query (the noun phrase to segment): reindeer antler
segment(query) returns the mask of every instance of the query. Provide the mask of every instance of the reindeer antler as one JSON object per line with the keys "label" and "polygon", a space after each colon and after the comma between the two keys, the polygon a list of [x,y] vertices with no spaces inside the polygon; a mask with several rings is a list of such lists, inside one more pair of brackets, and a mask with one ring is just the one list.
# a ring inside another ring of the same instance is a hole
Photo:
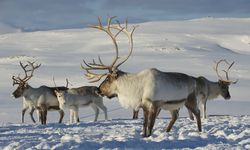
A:
{"label": "reindeer antler", "polygon": [[[58,92],[59,90],[56,84],[54,76],[53,77],[53,82],[55,87]],[[66,80],[66,87],[67,89],[69,84],[72,85],[69,81],[67,77]]]}
{"label": "reindeer antler", "polygon": [[[35,70],[41,66],[41,64],[35,65],[35,61],[33,62],[27,61],[27,64],[24,65],[21,61],[19,63],[21,67],[24,71],[25,74],[23,78],[19,77],[21,76],[19,74],[18,77],[12,76],[13,82],[13,87],[16,84],[26,83],[27,81],[33,77],[34,70]],[[30,67],[30,69],[27,68]]]}
{"label": "reindeer antler", "polygon": [[[214,70],[215,68],[216,73],[220,80],[227,82],[231,84],[232,82],[232,84],[236,84],[238,82],[238,78],[236,81],[231,81],[229,78],[229,70],[231,69],[235,62],[233,62],[230,64],[226,59],[222,59],[217,62],[215,62],[216,64]],[[226,79],[223,79],[223,77],[219,75],[218,67],[220,63],[222,63],[223,62],[228,65],[230,66],[225,70],[221,70],[225,73]]]}
{"label": "reindeer antler", "polygon": [[[86,67],[84,67],[81,63],[81,67],[88,72],[84,75],[90,80],[93,80],[89,82],[96,82],[100,80],[103,77],[107,75],[112,73],[113,71],[119,69],[117,68],[125,62],[126,62],[129,57],[131,56],[133,49],[133,38],[132,36],[134,32],[136,27],[134,26],[131,32],[128,29],[128,21],[126,20],[124,28],[117,20],[117,24],[115,25],[112,24],[112,20],[116,17],[108,17],[107,26],[103,26],[101,22],[100,17],[98,17],[98,25],[90,25],[90,27],[95,28],[99,30],[103,31],[108,34],[112,41],[115,49],[115,56],[113,59],[112,63],[109,65],[105,65],[101,59],[99,55],[98,57],[98,63],[96,63],[97,61],[93,60],[93,62],[91,63],[87,63],[84,59],[83,62]],[[125,34],[128,38],[129,42],[129,52],[128,56],[115,66],[119,58],[119,49],[117,41],[117,37],[121,32]],[[97,70],[107,70],[110,72],[106,73],[98,74],[91,72]]]}

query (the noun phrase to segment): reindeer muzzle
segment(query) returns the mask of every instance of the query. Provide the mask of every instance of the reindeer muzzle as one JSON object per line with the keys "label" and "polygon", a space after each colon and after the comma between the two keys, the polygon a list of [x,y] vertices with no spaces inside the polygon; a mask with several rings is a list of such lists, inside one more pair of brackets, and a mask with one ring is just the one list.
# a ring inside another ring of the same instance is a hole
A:
{"label": "reindeer muzzle", "polygon": [[104,97],[105,95],[101,92],[99,88],[97,89],[99,90],[95,90],[95,94],[99,95],[100,97]]}
{"label": "reindeer muzzle", "polygon": [[113,97],[117,97],[117,95],[116,94],[114,94],[106,96],[110,99],[115,98]]}
{"label": "reindeer muzzle", "polygon": [[22,96],[17,95],[15,92],[11,94],[11,97],[15,99],[20,97]]}
{"label": "reindeer muzzle", "polygon": [[232,97],[230,95],[224,98],[226,99],[227,100],[228,100]]}

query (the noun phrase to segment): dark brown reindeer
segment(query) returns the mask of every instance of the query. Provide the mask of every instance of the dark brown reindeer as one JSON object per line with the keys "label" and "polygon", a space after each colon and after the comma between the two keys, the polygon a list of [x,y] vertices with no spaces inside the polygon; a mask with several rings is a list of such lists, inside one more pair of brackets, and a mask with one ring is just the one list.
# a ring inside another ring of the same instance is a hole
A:
{"label": "dark brown reindeer", "polygon": [[[30,62],[28,61],[25,65],[21,62],[20,61],[20,65],[24,72],[25,73],[23,78],[20,77],[20,75],[16,77],[17,76],[12,76],[13,82],[13,86],[18,85],[17,89],[11,94],[16,98],[23,97],[26,103],[30,103],[28,104],[39,111],[39,113],[40,119],[42,124],[46,124],[47,116],[47,111],[50,110],[58,110],[60,114],[59,124],[60,122],[61,124],[64,114],[63,110],[60,109],[58,101],[54,92],[55,89],[65,90],[68,88],[64,87],[52,87],[42,86],[38,88],[34,88],[32,87],[27,83],[33,76],[34,71],[42,65],[40,64],[35,66],[35,62]],[[24,114],[23,112],[22,117],[22,119]]]}
{"label": "dark brown reindeer", "polygon": [[[159,109],[167,110],[171,112],[172,118],[166,130],[168,132],[170,131],[178,116],[179,109],[185,105],[195,114],[197,120],[198,130],[201,131],[200,111],[199,111],[195,95],[195,88],[196,82],[193,77],[181,73],[163,72],[156,69],[147,69],[135,74],[124,72],[118,69],[124,62],[126,62],[131,55],[133,50],[133,34],[135,30],[134,26],[130,32],[127,21],[123,27],[118,21],[117,24],[111,24],[113,17],[108,19],[107,27],[101,24],[100,18],[98,18],[98,25],[94,25],[90,27],[106,32],[111,39],[115,48],[115,57],[110,65],[105,65],[99,56],[98,64],[94,59],[92,63],[87,63],[84,59],[83,61],[85,65],[81,67],[86,71],[86,77],[92,82],[98,82],[101,78],[106,77],[99,87],[101,95],[107,96],[108,98],[117,97],[121,105],[126,108],[132,108],[135,110],[142,108],[144,113],[143,136],[147,137],[151,135],[155,120]],[[117,38],[121,33],[123,33],[127,36],[129,43],[129,55],[123,59],[120,58],[118,54],[118,47]],[[107,72],[99,74],[92,71],[107,70]]]}
{"label": "dark brown reindeer", "polygon": [[[222,59],[217,62],[215,62],[215,65],[214,70],[215,70],[218,77],[219,78],[217,82],[210,81],[204,77],[201,76],[201,77],[196,78],[197,84],[197,94],[196,96],[198,100],[203,115],[202,115],[204,120],[205,119],[207,118],[206,111],[206,104],[208,100],[211,100],[216,98],[220,95],[225,99],[227,100],[231,98],[229,90],[229,86],[232,84],[236,84],[238,80],[234,81],[230,80],[229,77],[229,71],[232,67],[234,64],[234,62],[230,63],[225,59]],[[223,78],[222,74],[221,76],[218,70],[220,64],[222,64],[223,63],[228,66],[227,69],[221,71],[225,73],[225,78]],[[193,116],[191,112],[189,111],[190,118],[193,119]]]}

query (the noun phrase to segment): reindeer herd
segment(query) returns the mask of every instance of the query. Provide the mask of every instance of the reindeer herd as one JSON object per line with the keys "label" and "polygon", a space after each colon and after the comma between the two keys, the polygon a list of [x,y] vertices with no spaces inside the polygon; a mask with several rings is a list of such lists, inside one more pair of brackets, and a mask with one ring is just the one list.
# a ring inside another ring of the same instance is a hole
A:
{"label": "reindeer herd", "polygon": [[[107,21],[107,25],[103,26],[98,16],[98,24],[89,26],[102,31],[108,35],[113,43],[115,51],[115,56],[111,64],[104,64],[101,57],[88,63],[84,60],[81,66],[85,73],[87,79],[92,83],[97,82],[103,78],[105,78],[99,86],[85,86],[74,88],[68,88],[68,81],[66,86],[58,87],[53,79],[55,87],[42,86],[38,88],[31,87],[28,82],[33,76],[34,71],[41,66],[29,61],[25,65],[20,61],[20,65],[24,72],[24,77],[19,76],[13,76],[13,85],[19,85],[12,95],[16,98],[23,97],[22,122],[24,122],[24,115],[27,110],[30,110],[30,115],[33,122],[35,122],[33,115],[34,110],[39,111],[39,120],[42,124],[46,124],[47,118],[47,111],[56,110],[60,113],[59,123],[63,121],[65,107],[70,110],[70,122],[80,122],[78,113],[79,107],[91,106],[95,112],[95,116],[94,121],[97,121],[100,108],[104,113],[105,119],[108,120],[107,109],[103,102],[103,96],[110,98],[117,97],[121,105],[125,108],[132,108],[134,111],[133,119],[138,118],[138,112],[141,107],[144,115],[143,130],[143,137],[150,137],[156,118],[162,109],[170,112],[172,118],[166,129],[168,133],[174,124],[178,117],[179,111],[184,105],[187,108],[190,118],[194,120],[194,116],[197,123],[198,131],[202,130],[200,114],[200,109],[202,110],[203,118],[206,118],[206,106],[207,100],[214,99],[220,95],[226,99],[230,99],[229,86],[238,82],[229,80],[229,71],[235,62],[229,63],[224,59],[219,60],[216,64],[214,68],[219,78],[217,82],[210,81],[204,77],[194,77],[183,73],[173,72],[166,72],[153,68],[144,70],[137,73],[133,73],[125,72],[119,69],[122,64],[126,62],[131,55],[133,50],[133,34],[136,27],[129,27],[127,20],[123,25],[118,22],[115,24],[112,23],[114,17],[109,17]],[[119,56],[119,48],[117,39],[122,33],[128,38],[129,52],[125,58]],[[226,70],[222,70],[225,74],[225,80],[219,73],[219,65],[223,63],[229,66]]]}

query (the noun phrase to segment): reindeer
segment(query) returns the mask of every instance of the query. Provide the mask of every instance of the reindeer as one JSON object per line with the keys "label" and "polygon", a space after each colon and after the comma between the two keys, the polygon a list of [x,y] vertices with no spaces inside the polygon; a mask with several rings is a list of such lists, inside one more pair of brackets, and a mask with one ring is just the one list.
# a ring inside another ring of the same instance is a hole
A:
{"label": "reindeer", "polygon": [[38,88],[34,88],[32,87],[27,83],[33,76],[34,71],[41,66],[41,64],[37,65],[33,64],[36,62],[29,62],[29,60],[25,66],[21,61],[20,64],[21,68],[23,69],[25,74],[23,78],[20,77],[20,74],[18,77],[14,76],[12,76],[13,82],[13,86],[18,85],[17,89],[11,94],[16,98],[22,97],[24,98],[26,102],[30,103],[33,107],[39,111],[40,119],[42,124],[46,124],[47,116],[47,111],[50,110],[58,110],[60,114],[59,124],[60,122],[61,124],[64,115],[64,111],[59,108],[59,104],[55,94],[54,91],[56,88],[61,90],[65,90],[68,88],[64,87],[58,87],[54,88],[45,86],[41,86]]}
{"label": "reindeer", "polygon": [[[65,91],[61,91],[56,89],[55,91],[59,104],[60,109],[64,110],[64,107],[67,107],[70,111],[70,123],[79,122],[80,122],[78,113],[79,109],[79,107],[82,107],[91,106],[92,108],[95,112],[95,117],[94,121],[98,121],[97,120],[99,113],[99,108],[102,109],[105,115],[105,120],[107,120],[108,119],[107,114],[107,108],[104,106],[102,97],[98,94],[99,89],[97,87],[93,86],[84,86],[76,88],[71,88]],[[68,79],[67,82],[68,84]]]}
{"label": "reindeer", "polygon": [[[152,133],[153,126],[159,109],[169,110],[172,116],[172,118],[166,130],[168,133],[179,116],[178,115],[179,109],[185,105],[195,116],[197,120],[198,130],[201,131],[201,126],[200,113],[195,95],[196,83],[193,77],[182,73],[163,72],[154,68],[144,70],[138,73],[130,73],[124,72],[118,69],[131,56],[133,48],[133,39],[132,37],[136,27],[134,26],[130,32],[128,29],[128,24],[127,20],[124,27],[117,20],[117,24],[111,24],[113,17],[108,17],[107,26],[103,26],[98,16],[98,25],[92,25],[91,27],[106,32],[111,39],[115,48],[115,57],[110,65],[105,65],[99,56],[99,61],[95,61],[88,63],[84,60],[81,66],[86,72],[86,76],[90,82],[98,82],[101,78],[106,77],[106,79],[99,85],[100,94],[108,97],[109,98],[117,97],[121,105],[125,108],[132,108],[135,110],[142,108],[144,113],[143,134],[144,137],[149,137]],[[118,55],[118,47],[117,38],[120,33],[124,33],[128,37],[129,43],[129,52],[128,56],[121,60],[121,59]],[[106,70],[106,73],[94,73],[100,70]],[[118,63],[118,57],[120,60]]]}
{"label": "reindeer", "polygon": [[[207,118],[206,111],[206,104],[208,100],[211,100],[216,98],[220,95],[226,100],[227,100],[231,98],[229,90],[229,86],[232,84],[236,84],[238,80],[234,81],[230,80],[229,77],[229,72],[230,68],[234,65],[234,61],[230,64],[227,60],[223,59],[222,59],[217,62],[214,63],[216,63],[214,69],[215,70],[218,77],[219,78],[217,82],[214,82],[210,81],[204,77],[203,76],[196,78],[197,86],[197,94],[196,96],[198,100],[202,113],[203,119],[205,119]],[[224,78],[219,74],[218,68],[219,64],[224,63],[229,66],[226,70],[222,70],[225,74],[226,79],[222,79]],[[191,112],[189,110],[189,115],[192,120],[193,118],[193,116]]]}
{"label": "reindeer", "polygon": [[[204,77],[202,76],[195,78],[197,84],[196,91],[196,97],[198,101],[200,109],[202,110],[202,118],[205,119],[207,118],[206,111],[206,104],[208,100],[211,100],[216,98],[220,95],[226,100],[227,100],[231,98],[229,90],[229,86],[232,84],[236,84],[238,80],[234,81],[231,81],[229,78],[229,71],[232,66],[233,66],[234,62],[233,62],[230,64],[227,60],[223,59],[222,59],[217,62],[215,62],[216,64],[214,68],[219,79],[218,82],[214,82],[210,81]],[[220,75],[219,76],[218,66],[223,62],[230,67],[227,68],[227,70],[223,70],[224,74],[225,72],[226,79],[222,79],[224,78]],[[139,110],[133,110],[133,119],[138,119],[138,116]],[[191,120],[194,120],[192,112],[189,109],[189,115]]]}

